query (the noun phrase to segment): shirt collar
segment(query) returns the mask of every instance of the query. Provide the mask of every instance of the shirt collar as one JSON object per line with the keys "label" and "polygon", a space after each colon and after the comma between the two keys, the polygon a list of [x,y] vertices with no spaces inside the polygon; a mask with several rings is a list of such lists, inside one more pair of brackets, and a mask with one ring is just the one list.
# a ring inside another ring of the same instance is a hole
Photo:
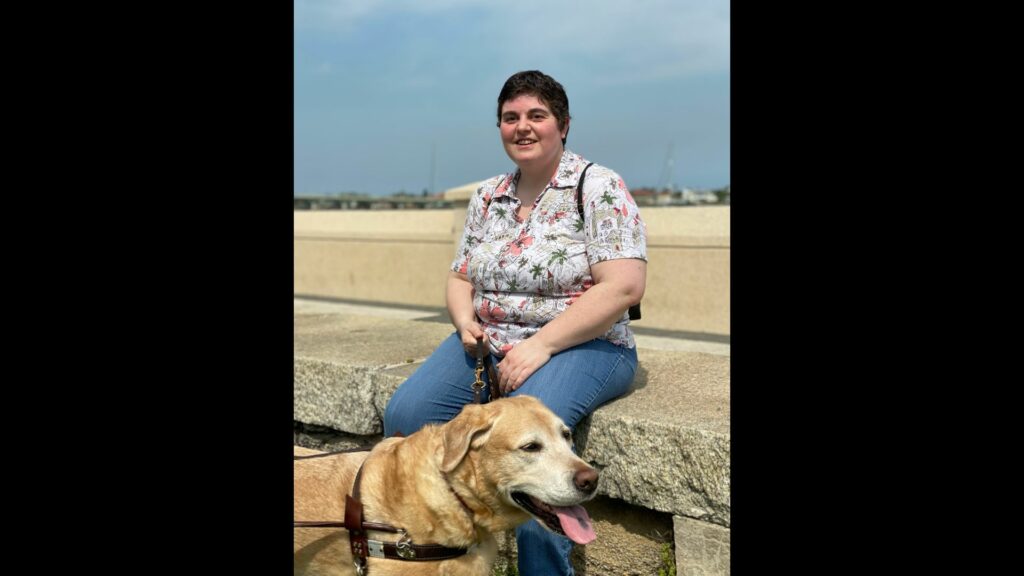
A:
{"label": "shirt collar", "polygon": [[[573,188],[577,186],[580,174],[588,162],[583,157],[565,148],[555,175],[547,186],[555,188]],[[508,174],[501,180],[496,188],[492,198],[497,198],[503,196],[510,196],[513,189],[520,175],[518,168],[516,171]]]}
{"label": "shirt collar", "polygon": [[551,183],[550,186],[558,188],[572,188],[576,187],[579,181],[579,176],[587,164],[587,160],[581,156],[567,149],[563,153],[559,166]]}

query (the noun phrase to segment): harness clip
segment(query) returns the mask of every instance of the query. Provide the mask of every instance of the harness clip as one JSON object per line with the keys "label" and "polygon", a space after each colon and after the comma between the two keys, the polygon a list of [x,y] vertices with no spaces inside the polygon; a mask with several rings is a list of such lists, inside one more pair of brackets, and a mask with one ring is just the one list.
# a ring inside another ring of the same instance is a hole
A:
{"label": "harness clip", "polygon": [[416,555],[415,551],[411,547],[411,539],[404,529],[400,529],[401,536],[396,543],[396,550],[399,556],[408,560],[415,559]]}

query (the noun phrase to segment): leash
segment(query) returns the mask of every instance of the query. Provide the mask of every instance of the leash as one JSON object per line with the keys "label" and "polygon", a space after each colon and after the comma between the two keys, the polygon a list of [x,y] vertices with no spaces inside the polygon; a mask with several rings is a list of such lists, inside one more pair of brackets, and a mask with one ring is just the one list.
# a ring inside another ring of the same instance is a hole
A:
{"label": "leash", "polygon": [[485,351],[483,345],[482,338],[477,338],[476,356],[475,380],[472,386],[474,397],[473,404],[481,404],[481,392],[484,386],[482,378],[482,374],[485,368],[484,363],[485,356],[490,356]]}
{"label": "leash", "polygon": [[[405,529],[382,523],[365,521],[363,517],[363,506],[359,499],[362,470],[367,459],[360,464],[355,477],[351,494],[346,494],[344,521],[293,521],[294,528],[318,528],[343,527],[349,531],[349,540],[357,576],[365,576],[368,570],[367,557],[408,561],[439,561],[458,557],[468,553],[468,548],[454,548],[430,544],[414,544]],[[401,535],[397,541],[392,542],[368,539],[367,530],[387,532]],[[366,448],[358,448],[327,453],[303,456],[292,456],[295,460],[321,457],[370,450]]]}
{"label": "leash", "polygon": [[481,338],[477,338],[476,357],[475,380],[472,386],[474,397],[473,404],[481,404],[481,392],[485,384],[482,379],[482,373],[486,368],[490,385],[490,399],[493,400],[502,397],[498,382],[498,378],[494,371],[489,352],[484,346]]}

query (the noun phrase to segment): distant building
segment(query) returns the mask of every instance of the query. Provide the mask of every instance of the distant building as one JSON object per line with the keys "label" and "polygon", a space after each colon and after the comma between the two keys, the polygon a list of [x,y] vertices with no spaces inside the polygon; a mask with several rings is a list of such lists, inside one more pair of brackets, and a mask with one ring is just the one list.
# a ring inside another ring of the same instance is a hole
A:
{"label": "distant building", "polygon": [[672,194],[670,190],[666,189],[660,190],[656,190],[652,188],[638,188],[629,190],[638,206],[646,206],[669,205],[673,203]]}
{"label": "distant building", "polygon": [[373,196],[365,194],[349,193],[342,193],[330,195],[305,195],[293,197],[293,210],[378,210],[401,209],[424,209],[451,208],[452,203],[439,194],[424,196],[417,196],[406,193],[400,193],[390,196]]}
{"label": "distant building", "polygon": [[680,194],[681,200],[686,204],[710,204],[718,202],[718,197],[712,190],[702,190],[686,188],[684,187]]}

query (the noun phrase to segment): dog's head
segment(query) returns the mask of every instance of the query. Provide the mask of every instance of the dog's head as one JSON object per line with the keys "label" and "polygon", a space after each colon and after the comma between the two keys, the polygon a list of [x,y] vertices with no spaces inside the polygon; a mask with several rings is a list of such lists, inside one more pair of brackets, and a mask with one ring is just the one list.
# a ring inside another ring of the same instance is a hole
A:
{"label": "dog's head", "polygon": [[440,468],[491,512],[483,524],[492,531],[509,529],[534,517],[548,529],[582,544],[588,543],[596,537],[589,516],[580,504],[592,498],[596,492],[598,472],[573,453],[571,432],[561,419],[535,398],[526,395],[492,401],[484,405],[468,404],[457,417],[443,426],[444,440]]}

